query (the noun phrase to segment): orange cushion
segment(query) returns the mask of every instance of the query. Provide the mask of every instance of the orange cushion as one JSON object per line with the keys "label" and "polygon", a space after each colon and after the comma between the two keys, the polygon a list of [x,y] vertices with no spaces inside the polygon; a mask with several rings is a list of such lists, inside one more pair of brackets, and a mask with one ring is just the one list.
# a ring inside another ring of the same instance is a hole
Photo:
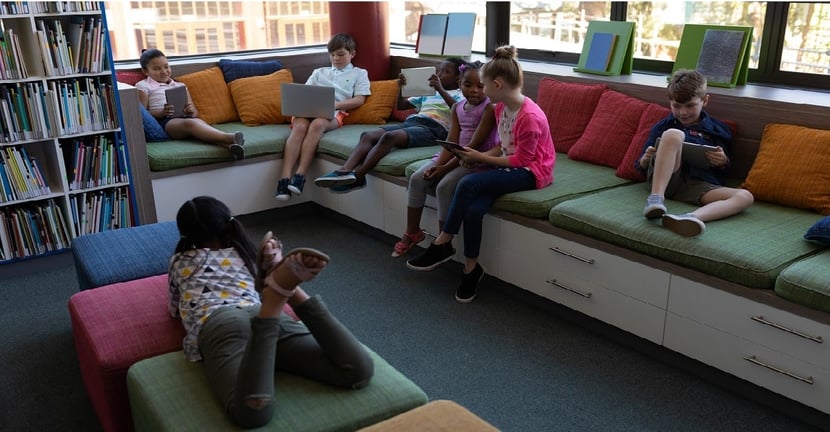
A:
{"label": "orange cushion", "polygon": [[344,119],[344,124],[384,124],[389,117],[393,109],[396,105],[399,92],[399,88],[398,79],[393,80],[373,81],[370,84],[371,95],[367,97],[363,105],[349,112],[349,116]]}
{"label": "orange cushion", "polygon": [[615,168],[619,165],[625,155],[638,128],[641,116],[649,103],[610,89],[602,94],[593,115],[579,140],[567,151],[569,159],[584,161]]}
{"label": "orange cushion", "polygon": [[199,112],[199,117],[209,124],[213,124],[237,121],[239,118],[227,85],[224,80],[223,75],[219,67],[215,66],[210,68],[178,77],[177,81],[184,83],[187,87],[194,104]]}
{"label": "orange cushion", "polygon": [[645,143],[649,136],[654,125],[671,113],[670,109],[661,105],[649,103],[640,118],[637,130],[622,160],[618,166],[615,173],[618,177],[635,181],[645,181],[646,177],[644,173],[635,168],[635,162],[639,159],[642,154]]}
{"label": "orange cushion", "polygon": [[824,215],[830,215],[830,148],[830,131],[785,124],[769,124],[764,128],[758,153],[742,187],[751,191],[757,200],[816,211]]}
{"label": "orange cushion", "polygon": [[281,110],[281,93],[280,84],[293,82],[293,78],[289,69],[283,69],[268,75],[247,77],[237,79],[228,84],[235,105],[241,121],[248,126],[255,126],[265,124],[276,124],[289,122],[290,118],[282,115]]}
{"label": "orange cushion", "polygon": [[609,88],[603,84],[583,84],[562,82],[549,78],[543,78],[539,84],[536,102],[546,114],[549,124],[556,151],[562,153],[567,153],[572,146],[577,142],[591,119],[600,97]]}

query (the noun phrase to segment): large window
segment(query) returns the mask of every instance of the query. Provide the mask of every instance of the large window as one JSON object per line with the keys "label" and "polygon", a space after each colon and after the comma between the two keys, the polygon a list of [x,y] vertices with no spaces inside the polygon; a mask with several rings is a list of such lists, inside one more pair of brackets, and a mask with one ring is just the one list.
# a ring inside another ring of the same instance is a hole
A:
{"label": "large window", "polygon": [[485,35],[486,2],[482,1],[468,0],[442,1],[427,0],[423,1],[389,1],[389,36],[392,43],[408,45],[415,45],[417,41],[419,23],[421,15],[433,13],[466,12],[472,12],[476,14],[476,24],[473,36],[473,51],[483,52],[486,46]]}

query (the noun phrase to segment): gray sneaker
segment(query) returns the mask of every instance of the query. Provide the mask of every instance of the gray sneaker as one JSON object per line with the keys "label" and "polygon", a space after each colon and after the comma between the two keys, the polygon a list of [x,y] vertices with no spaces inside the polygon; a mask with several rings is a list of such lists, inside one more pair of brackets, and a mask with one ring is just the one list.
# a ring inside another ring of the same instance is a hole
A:
{"label": "gray sneaker", "polygon": [[651,219],[659,218],[666,214],[667,209],[664,204],[664,199],[660,195],[652,194],[648,196],[646,206],[644,207],[643,214],[646,218]]}
{"label": "gray sneaker", "polygon": [[702,234],[705,230],[705,223],[690,213],[678,215],[666,214],[662,218],[662,224],[663,226],[680,235],[686,237],[696,237]]}
{"label": "gray sneaker", "polygon": [[353,171],[334,171],[314,180],[315,185],[319,187],[329,187],[327,188],[346,185],[356,182],[356,177]]}

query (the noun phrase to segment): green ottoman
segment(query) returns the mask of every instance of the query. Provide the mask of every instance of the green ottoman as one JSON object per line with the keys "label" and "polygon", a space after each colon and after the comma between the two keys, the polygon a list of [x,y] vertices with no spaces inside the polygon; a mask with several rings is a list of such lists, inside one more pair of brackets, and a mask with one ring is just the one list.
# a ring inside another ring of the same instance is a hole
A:
{"label": "green ottoman", "polygon": [[[415,384],[375,353],[369,350],[374,362],[374,377],[366,388],[355,390],[339,389],[286,373],[278,373],[276,377],[276,408],[270,424],[254,430],[273,431],[352,431],[381,421],[425,404],[428,399],[426,394]],[[136,362],[128,371],[127,384],[135,428],[135,432],[192,431],[204,432],[242,430],[231,423],[214,397],[204,376],[202,363],[187,362],[181,350]]]}

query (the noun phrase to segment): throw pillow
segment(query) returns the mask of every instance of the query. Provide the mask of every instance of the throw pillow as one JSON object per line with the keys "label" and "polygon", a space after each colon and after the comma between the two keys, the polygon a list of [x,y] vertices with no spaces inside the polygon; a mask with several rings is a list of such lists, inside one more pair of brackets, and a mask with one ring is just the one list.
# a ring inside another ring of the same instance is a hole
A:
{"label": "throw pillow", "polygon": [[824,215],[830,215],[830,148],[830,131],[785,124],[767,124],[763,131],[758,153],[745,181],[742,186],[752,192],[756,200],[816,211]]}
{"label": "throw pillow", "polygon": [[568,158],[616,168],[623,159],[638,128],[641,116],[649,103],[610,89],[603,93],[600,97],[594,113],[580,138],[568,151]]}
{"label": "throw pillow", "polygon": [[215,66],[210,68],[178,77],[177,81],[184,83],[187,87],[194,104],[199,112],[199,117],[209,124],[213,124],[236,121],[239,119],[227,85],[224,81],[222,71]]}
{"label": "throw pillow", "polygon": [[348,116],[344,119],[344,124],[384,124],[389,117],[397,102],[399,91],[398,79],[393,80],[377,81],[372,81],[370,84],[371,95],[367,97],[364,104],[356,109],[351,111]]}
{"label": "throw pillow", "polygon": [[229,84],[231,94],[240,119],[245,125],[254,126],[265,124],[277,124],[286,122],[291,119],[281,114],[281,91],[280,84],[293,82],[293,78],[289,69],[283,69],[268,75],[240,78],[235,80]]}
{"label": "throw pillow", "polygon": [[562,153],[567,153],[572,146],[577,142],[591,119],[600,97],[609,88],[603,84],[583,84],[562,82],[549,78],[543,78],[539,84],[536,102],[545,113],[549,123],[556,151]]}
{"label": "throw pillow", "polygon": [[414,114],[418,112],[416,108],[402,109],[397,108],[397,102],[396,105],[393,109],[391,116],[391,118],[397,121],[403,122],[409,115]]}
{"label": "throw pillow", "polygon": [[618,166],[615,173],[618,177],[634,181],[646,181],[645,174],[637,170],[634,165],[641,155],[645,142],[650,134],[652,128],[656,123],[670,114],[670,109],[661,105],[649,103],[640,118],[637,130],[622,160]]}
{"label": "throw pillow", "polygon": [[810,228],[808,230],[804,235],[804,239],[824,244],[830,246],[830,216],[826,216],[820,220]]}
{"label": "throw pillow", "polygon": [[145,141],[150,142],[165,141],[171,139],[159,123],[146,108],[144,105],[139,103],[139,107],[142,118],[142,122],[145,135]]}
{"label": "throw pillow", "polygon": [[283,65],[279,60],[261,61],[239,60],[219,59],[219,67],[222,71],[225,82],[230,83],[236,79],[257,76],[268,75],[283,69]]}
{"label": "throw pillow", "polygon": [[134,86],[138,82],[146,78],[146,75],[142,71],[128,70],[122,70],[120,71],[116,71],[116,77],[117,81],[126,84]]}

